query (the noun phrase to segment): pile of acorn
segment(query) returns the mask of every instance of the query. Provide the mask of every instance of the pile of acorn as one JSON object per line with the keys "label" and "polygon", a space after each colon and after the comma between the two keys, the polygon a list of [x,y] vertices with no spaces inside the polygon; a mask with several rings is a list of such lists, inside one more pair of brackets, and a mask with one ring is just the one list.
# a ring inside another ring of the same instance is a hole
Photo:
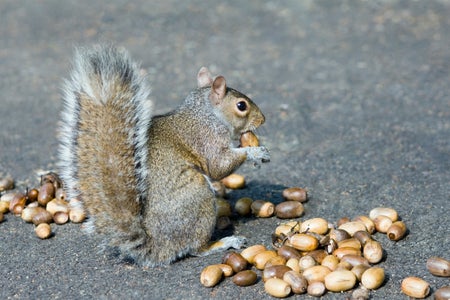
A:
{"label": "pile of acorn", "polygon": [[[83,222],[86,216],[83,210],[73,203],[67,201],[65,192],[62,188],[62,183],[59,177],[56,173],[51,172],[41,176],[40,188],[27,189],[26,193],[16,192],[11,192],[3,194],[0,198],[0,223],[3,219],[3,214],[10,212],[16,216],[21,217],[25,222],[32,223],[36,226],[35,231],[37,236],[42,239],[49,238],[52,234],[50,223],[54,223],[60,225],[67,223],[69,220],[74,223],[79,223]],[[7,177],[0,180],[0,192],[14,188],[14,181],[11,177]],[[75,199],[70,201],[77,201]]]}
{"label": "pile of acorn", "polygon": [[[405,223],[401,221],[395,209],[386,207],[378,207],[371,210],[368,215],[358,216],[352,219],[342,218],[335,225],[322,218],[313,218],[301,221],[288,221],[277,226],[272,236],[272,250],[261,244],[251,246],[239,252],[232,251],[225,254],[222,263],[206,266],[200,274],[200,282],[207,287],[214,287],[225,277],[232,277],[232,281],[239,286],[254,285],[261,276],[264,283],[265,291],[272,296],[282,298],[290,295],[307,293],[312,296],[320,297],[328,291],[333,292],[353,291],[352,299],[369,299],[370,290],[378,289],[385,282],[385,273],[383,268],[376,266],[384,257],[384,251],[381,244],[371,236],[377,232],[385,233],[390,240],[397,241],[403,238],[407,231]],[[269,217],[274,215],[280,218],[298,218],[303,212],[290,203],[306,201],[306,191],[301,188],[290,188],[283,191],[285,201],[275,206],[267,201],[242,198],[236,202],[235,211],[242,215],[252,214],[258,217]],[[430,288],[427,282],[417,277],[408,277],[403,280],[401,288],[406,295],[417,298],[424,298],[429,294]],[[427,267],[434,276],[450,276],[450,262],[442,258],[432,257],[427,261]],[[448,299],[450,287],[445,286],[435,292],[435,299]],[[223,203],[219,205],[219,216],[228,215],[230,208],[224,209],[227,205]]]}

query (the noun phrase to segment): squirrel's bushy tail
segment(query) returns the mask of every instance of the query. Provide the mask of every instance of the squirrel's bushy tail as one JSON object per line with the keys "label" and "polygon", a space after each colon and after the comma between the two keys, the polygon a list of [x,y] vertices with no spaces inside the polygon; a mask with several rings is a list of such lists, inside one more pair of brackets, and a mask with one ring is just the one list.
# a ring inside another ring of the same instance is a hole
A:
{"label": "squirrel's bushy tail", "polygon": [[88,49],[80,48],[76,50],[71,76],[64,84],[64,104],[60,137],[61,143],[59,151],[60,171],[69,198],[79,198],[89,215],[88,230],[106,233],[110,244],[120,247],[126,247],[123,252],[133,253],[130,248],[140,248],[149,238],[146,234],[139,217],[144,209],[148,192],[148,145],[148,129],[151,121],[152,103],[148,98],[150,91],[138,67],[129,57],[126,51],[109,46],[99,46]]}

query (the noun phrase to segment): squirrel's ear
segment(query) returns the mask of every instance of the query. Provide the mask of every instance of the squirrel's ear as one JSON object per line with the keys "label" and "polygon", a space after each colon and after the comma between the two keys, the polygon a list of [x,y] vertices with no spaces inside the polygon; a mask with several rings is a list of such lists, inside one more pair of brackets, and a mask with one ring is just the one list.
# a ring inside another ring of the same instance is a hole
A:
{"label": "squirrel's ear", "polygon": [[217,105],[225,96],[227,87],[226,86],[226,81],[224,77],[222,76],[218,76],[213,81],[211,90],[210,99],[213,100]]}
{"label": "squirrel's ear", "polygon": [[211,86],[213,82],[213,78],[212,75],[209,70],[205,67],[201,67],[197,75],[197,79],[198,87],[201,88]]}

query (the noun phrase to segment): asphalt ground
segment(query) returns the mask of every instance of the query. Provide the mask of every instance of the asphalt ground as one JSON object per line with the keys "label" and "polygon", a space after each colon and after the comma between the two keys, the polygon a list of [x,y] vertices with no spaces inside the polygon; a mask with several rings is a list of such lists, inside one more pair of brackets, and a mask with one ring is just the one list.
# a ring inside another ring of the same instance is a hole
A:
{"label": "asphalt ground", "polygon": [[[18,191],[37,184],[39,170],[56,170],[57,131],[61,106],[61,82],[68,74],[74,46],[110,42],[126,47],[148,74],[157,113],[165,112],[177,106],[196,83],[195,75],[201,66],[208,66],[214,73],[224,75],[229,85],[249,95],[264,111],[267,122],[259,132],[261,140],[271,151],[272,161],[258,169],[246,166],[239,170],[247,179],[247,188],[229,193],[231,203],[243,196],[280,202],[282,188],[292,186],[307,187],[310,196],[303,219],[321,216],[334,223],[343,216],[352,217],[368,213],[374,206],[394,207],[409,229],[408,236],[394,243],[381,234],[375,235],[385,249],[385,258],[379,265],[385,269],[386,281],[380,289],[371,292],[372,299],[408,299],[400,290],[401,280],[408,276],[418,276],[429,282],[433,291],[449,283],[449,279],[431,276],[424,264],[431,255],[450,259],[449,203],[450,192],[450,1],[132,1],[25,1],[3,0],[0,4],[0,172],[16,178]],[[199,274],[206,265],[221,262],[222,253],[203,258],[190,257],[169,266],[149,269],[119,261],[98,248],[100,237],[84,235],[79,224],[53,225],[54,237],[42,241],[34,235],[33,226],[8,213],[0,226],[0,299],[84,299],[88,298],[111,299],[256,299],[271,298],[265,293],[261,279],[256,285],[240,288],[227,279],[212,289],[200,285]],[[260,243],[270,246],[272,230],[282,221],[278,219],[235,218],[233,233],[246,236],[250,244]],[[326,293],[323,299],[345,299],[352,294],[348,293]],[[303,294],[292,298],[312,298]]]}

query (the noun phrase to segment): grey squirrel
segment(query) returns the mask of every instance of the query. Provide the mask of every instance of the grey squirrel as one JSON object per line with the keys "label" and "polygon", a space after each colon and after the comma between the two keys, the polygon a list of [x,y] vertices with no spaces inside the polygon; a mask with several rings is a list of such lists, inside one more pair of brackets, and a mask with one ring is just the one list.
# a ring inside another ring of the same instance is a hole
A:
{"label": "grey squirrel", "polygon": [[227,176],[247,160],[258,163],[271,159],[266,147],[234,147],[233,143],[242,133],[253,131],[265,122],[265,117],[255,103],[243,94],[227,86],[223,76],[213,78],[207,68],[201,68],[197,76],[198,87],[189,93],[183,104],[173,111],[159,116],[152,116],[152,103],[149,99],[150,89],[137,64],[130,59],[127,51],[111,45],[99,45],[89,48],[80,48],[76,50],[71,77],[65,81],[59,156],[60,173],[69,199],[76,198],[88,214],[87,231],[103,234],[107,245],[118,249],[121,256],[144,266],[155,266],[170,263],[189,254],[201,255],[231,247],[240,247],[245,240],[241,237],[233,236],[222,239],[219,247],[212,249],[208,247],[216,222],[216,198],[213,183]]}

